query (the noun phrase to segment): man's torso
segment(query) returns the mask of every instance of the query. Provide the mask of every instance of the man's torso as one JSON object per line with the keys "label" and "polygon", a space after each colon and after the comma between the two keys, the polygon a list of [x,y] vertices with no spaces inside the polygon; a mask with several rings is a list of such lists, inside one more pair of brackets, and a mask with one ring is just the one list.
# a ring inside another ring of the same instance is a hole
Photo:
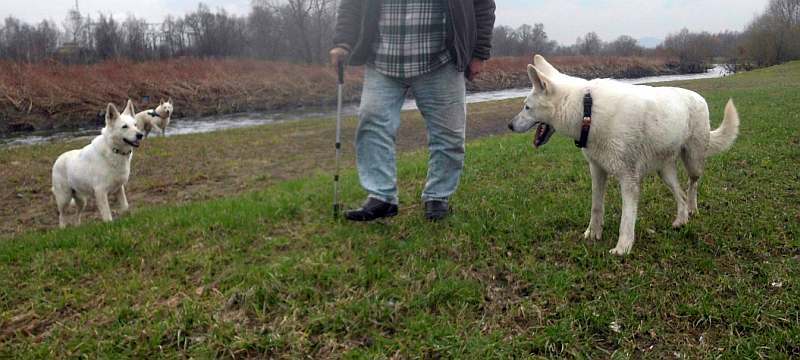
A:
{"label": "man's torso", "polygon": [[452,58],[447,46],[447,36],[448,30],[446,1],[442,0],[383,0],[380,9],[380,14],[378,24],[378,32],[374,45],[373,64],[377,70],[385,75],[397,78],[410,78],[428,73],[450,62]]}

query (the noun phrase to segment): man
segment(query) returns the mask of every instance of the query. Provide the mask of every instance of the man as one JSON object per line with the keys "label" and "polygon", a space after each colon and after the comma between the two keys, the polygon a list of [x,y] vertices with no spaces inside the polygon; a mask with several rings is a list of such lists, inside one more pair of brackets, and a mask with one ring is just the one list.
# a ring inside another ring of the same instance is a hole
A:
{"label": "man", "polygon": [[484,61],[489,58],[495,17],[495,0],[341,0],[331,56],[333,64],[349,60],[350,65],[366,65],[356,138],[357,164],[361,185],[370,194],[362,207],[345,213],[346,218],[353,221],[369,221],[397,215],[399,202],[396,175],[395,140],[400,121],[400,112],[407,91],[411,91],[427,124],[430,156],[427,180],[422,196],[426,218],[435,221],[447,217],[451,211],[447,201],[457,188],[464,161],[466,117],[465,96],[465,77],[471,80],[480,72]]}

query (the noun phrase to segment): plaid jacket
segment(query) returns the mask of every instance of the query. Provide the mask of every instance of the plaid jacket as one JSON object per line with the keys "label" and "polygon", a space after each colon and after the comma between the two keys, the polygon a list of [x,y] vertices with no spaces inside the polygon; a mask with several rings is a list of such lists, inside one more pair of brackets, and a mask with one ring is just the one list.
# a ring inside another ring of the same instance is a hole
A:
{"label": "plaid jacket", "polygon": [[[471,59],[476,58],[485,60],[490,57],[492,34],[495,18],[495,0],[440,0],[445,6],[448,24],[448,48],[458,71],[465,71]],[[379,20],[382,0],[339,0],[339,8],[333,45],[352,51],[349,60],[350,65],[363,65],[374,58],[374,45],[377,37]]]}
{"label": "plaid jacket", "polygon": [[444,2],[440,0],[383,0],[378,23],[378,32],[374,47],[374,63],[376,70],[388,76],[405,79],[425,74],[451,61],[451,56],[447,46],[447,16]]}

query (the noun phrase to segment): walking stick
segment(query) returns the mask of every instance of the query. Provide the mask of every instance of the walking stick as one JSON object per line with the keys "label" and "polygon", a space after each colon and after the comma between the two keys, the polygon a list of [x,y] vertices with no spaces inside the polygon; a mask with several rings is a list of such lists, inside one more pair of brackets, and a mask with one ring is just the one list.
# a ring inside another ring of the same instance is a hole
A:
{"label": "walking stick", "polygon": [[334,219],[338,218],[341,209],[341,205],[339,202],[339,189],[340,167],[341,145],[341,131],[342,109],[343,95],[344,75],[345,65],[344,61],[338,61],[337,64],[338,71],[337,92],[337,117],[336,121],[335,164],[334,186],[333,205],[333,213]]}

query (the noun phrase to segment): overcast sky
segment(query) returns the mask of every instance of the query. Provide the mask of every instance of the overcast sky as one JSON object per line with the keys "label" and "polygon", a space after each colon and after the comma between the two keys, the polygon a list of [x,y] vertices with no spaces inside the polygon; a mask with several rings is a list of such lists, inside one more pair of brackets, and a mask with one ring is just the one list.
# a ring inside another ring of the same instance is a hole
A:
{"label": "overcast sky", "polygon": [[[543,23],[549,36],[563,44],[573,44],[577,37],[594,30],[605,40],[610,40],[624,34],[637,38],[652,37],[662,39],[669,33],[686,27],[694,31],[704,31],[741,30],[758,13],[764,9],[768,0],[497,0],[497,24],[516,26],[525,23]],[[196,8],[198,1],[194,0],[79,0],[82,13],[95,16],[99,13],[110,14],[121,20],[128,14],[149,18],[154,22],[160,21],[166,14],[181,15]],[[0,0],[0,15],[4,18],[11,15],[29,22],[37,22],[43,19],[51,19],[61,24],[68,9],[73,8],[76,0]],[[223,8],[233,13],[244,14],[248,12],[250,0],[204,0],[212,8]]]}

